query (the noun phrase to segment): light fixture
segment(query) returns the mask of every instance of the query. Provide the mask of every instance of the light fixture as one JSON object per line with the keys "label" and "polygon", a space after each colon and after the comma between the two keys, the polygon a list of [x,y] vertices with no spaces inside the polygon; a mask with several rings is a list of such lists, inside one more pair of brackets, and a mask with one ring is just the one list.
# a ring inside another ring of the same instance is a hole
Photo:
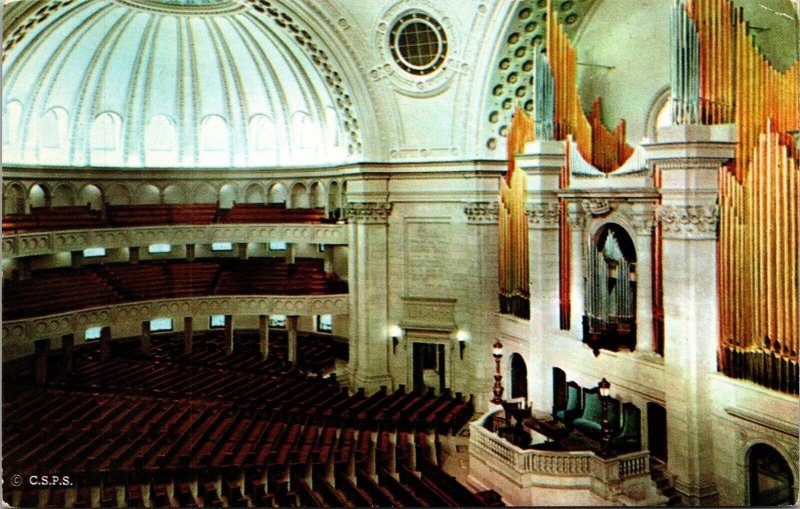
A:
{"label": "light fixture", "polygon": [[608,382],[604,377],[599,383],[598,388],[599,386],[599,392],[601,397],[608,397],[610,394],[610,382]]}
{"label": "light fixture", "polygon": [[489,401],[495,405],[499,405],[503,402],[502,398],[503,388],[501,384],[502,375],[500,369],[500,361],[503,353],[502,349],[503,347],[499,340],[493,345],[493,356],[495,360],[496,370],[494,377],[495,383],[494,382],[493,393],[494,397]]}
{"label": "light fixture", "polygon": [[464,350],[466,346],[466,342],[468,341],[469,335],[466,331],[459,329],[456,333],[456,338],[459,344],[460,358],[462,361],[464,357]]}
{"label": "light fixture", "polygon": [[601,434],[600,449],[601,455],[605,457],[609,455],[610,451],[611,435],[608,419],[608,403],[610,392],[610,383],[604,378],[598,383],[598,390],[601,401]]}
{"label": "light fixture", "polygon": [[392,349],[393,356],[396,352],[396,348],[402,335],[402,329],[397,325],[392,324],[388,328],[388,333],[392,340]]}

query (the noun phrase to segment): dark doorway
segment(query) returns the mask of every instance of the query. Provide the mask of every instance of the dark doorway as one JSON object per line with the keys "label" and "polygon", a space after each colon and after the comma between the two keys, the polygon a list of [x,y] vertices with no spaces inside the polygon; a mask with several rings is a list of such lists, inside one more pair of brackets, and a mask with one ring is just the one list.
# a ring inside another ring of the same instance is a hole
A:
{"label": "dark doorway", "polygon": [[648,437],[648,445],[651,455],[663,462],[667,462],[667,432],[666,411],[664,407],[657,403],[647,402],[647,409]]}
{"label": "dark doorway", "polygon": [[768,506],[791,505],[795,503],[794,496],[793,475],[788,464],[778,451],[765,444],[756,444],[750,448],[748,458],[750,482],[750,506]]}
{"label": "dark doorway", "polygon": [[436,389],[440,392],[444,391],[446,386],[445,365],[445,349],[443,344],[429,343],[421,343],[415,342],[413,345],[413,380],[415,389],[422,389],[428,387]]}
{"label": "dark doorway", "polygon": [[524,359],[518,353],[514,353],[511,357],[511,363],[510,367],[511,371],[511,398],[525,398],[527,403],[528,392],[527,369]]}
{"label": "dark doorway", "polygon": [[554,414],[557,409],[562,409],[566,407],[567,403],[567,397],[566,374],[562,369],[555,367],[552,368],[553,386],[553,408]]}

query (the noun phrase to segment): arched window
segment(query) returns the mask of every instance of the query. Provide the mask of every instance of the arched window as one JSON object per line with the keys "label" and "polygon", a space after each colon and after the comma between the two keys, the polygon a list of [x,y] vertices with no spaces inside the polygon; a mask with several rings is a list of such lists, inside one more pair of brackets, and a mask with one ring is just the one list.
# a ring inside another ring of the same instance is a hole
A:
{"label": "arched window", "polygon": [[277,146],[275,126],[272,119],[264,115],[256,115],[251,118],[249,129],[250,145],[253,151],[259,153],[270,152],[274,152]]}
{"label": "arched window", "polygon": [[768,506],[791,505],[795,504],[794,493],[794,481],[792,472],[787,462],[779,452],[769,445],[763,444],[755,444],[748,452],[748,460],[750,483],[750,496],[749,505],[754,506]]}
{"label": "arched window", "polygon": [[341,145],[340,141],[338,121],[338,117],[335,111],[332,107],[325,107],[325,122],[327,141],[329,146],[337,147]]}
{"label": "arched window", "polygon": [[91,162],[95,164],[117,164],[121,163],[121,118],[116,113],[106,112],[96,117],[91,127],[90,136]]}
{"label": "arched window", "polygon": [[174,123],[167,115],[157,115],[152,117],[145,130],[145,156],[148,164],[175,164],[177,161],[177,151],[178,145],[176,128]]}
{"label": "arched window", "polygon": [[222,117],[216,115],[212,115],[205,118],[201,124],[200,135],[200,158],[202,163],[207,164],[224,164],[228,162],[229,142],[229,135],[227,123]]}
{"label": "arched window", "polygon": [[299,163],[305,163],[313,161],[318,150],[322,149],[324,145],[324,141],[319,126],[315,126],[307,113],[303,112],[296,112],[292,117],[291,126],[292,142],[292,146],[295,150],[294,155]]}
{"label": "arched window", "polygon": [[68,140],[68,115],[66,110],[59,107],[50,109],[46,112],[42,120],[39,138],[39,143],[41,148],[58,150],[66,148]]}
{"label": "arched window", "polygon": [[624,229],[616,224],[610,223],[601,227],[594,236],[587,261],[588,265],[586,287],[586,315],[584,319],[584,341],[597,352],[602,348],[616,351],[621,348],[634,350],[636,341],[635,323],[636,303],[636,256],[632,239]]}
{"label": "arched window", "polygon": [[3,145],[15,145],[19,143],[20,125],[22,117],[22,104],[18,101],[9,101],[5,106],[3,110],[3,127],[2,131],[3,141]]}

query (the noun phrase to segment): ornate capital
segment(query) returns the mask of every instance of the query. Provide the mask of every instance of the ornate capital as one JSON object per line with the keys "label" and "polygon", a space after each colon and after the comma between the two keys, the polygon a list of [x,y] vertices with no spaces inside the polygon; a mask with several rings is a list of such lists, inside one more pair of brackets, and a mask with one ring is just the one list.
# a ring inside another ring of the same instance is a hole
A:
{"label": "ornate capital", "polygon": [[353,222],[372,223],[385,223],[391,213],[393,207],[393,203],[383,202],[364,202],[358,203],[352,202],[348,202],[347,207],[347,216],[349,220]]}
{"label": "ornate capital", "polygon": [[657,210],[657,220],[661,222],[664,236],[666,238],[691,239],[716,239],[719,210],[718,205],[687,205],[683,206],[669,205],[660,205]]}
{"label": "ornate capital", "polygon": [[547,229],[558,228],[559,224],[560,213],[559,208],[557,203],[530,203],[526,205],[526,214],[528,217],[528,222],[529,228],[542,229]]}
{"label": "ornate capital", "polygon": [[601,199],[591,199],[589,200],[584,200],[582,203],[583,210],[592,215],[593,216],[601,216],[610,213],[613,209],[609,201]]}
{"label": "ornate capital", "polygon": [[467,217],[467,224],[496,224],[498,221],[498,202],[476,202],[465,207],[464,212]]}

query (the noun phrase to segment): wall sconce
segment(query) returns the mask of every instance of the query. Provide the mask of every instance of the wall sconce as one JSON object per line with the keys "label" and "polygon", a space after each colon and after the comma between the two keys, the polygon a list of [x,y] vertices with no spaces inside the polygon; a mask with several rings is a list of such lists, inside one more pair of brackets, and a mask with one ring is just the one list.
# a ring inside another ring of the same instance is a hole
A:
{"label": "wall sconce", "polygon": [[393,355],[396,354],[396,349],[400,339],[402,335],[402,329],[397,325],[390,325],[388,328],[388,333],[392,340],[392,351]]}
{"label": "wall sconce", "polygon": [[458,342],[459,346],[460,355],[460,359],[463,360],[464,356],[464,351],[467,342],[469,338],[469,334],[465,331],[459,329],[456,333],[456,338]]}

